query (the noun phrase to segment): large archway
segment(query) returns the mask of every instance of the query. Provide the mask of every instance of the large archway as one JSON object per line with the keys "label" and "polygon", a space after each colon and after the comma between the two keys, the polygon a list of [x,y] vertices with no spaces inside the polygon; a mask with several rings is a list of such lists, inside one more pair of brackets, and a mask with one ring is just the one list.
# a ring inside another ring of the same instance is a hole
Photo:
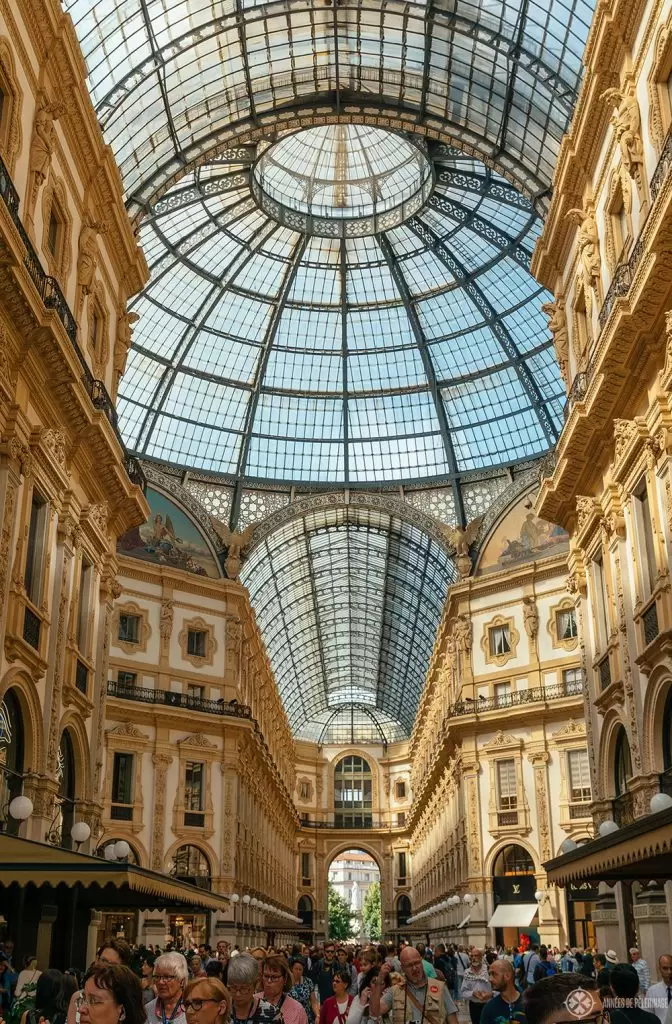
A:
{"label": "large archway", "polygon": [[379,941],[382,936],[381,872],[378,862],[370,853],[358,848],[350,848],[335,855],[329,864],[327,874],[327,934],[331,939],[345,941]]}

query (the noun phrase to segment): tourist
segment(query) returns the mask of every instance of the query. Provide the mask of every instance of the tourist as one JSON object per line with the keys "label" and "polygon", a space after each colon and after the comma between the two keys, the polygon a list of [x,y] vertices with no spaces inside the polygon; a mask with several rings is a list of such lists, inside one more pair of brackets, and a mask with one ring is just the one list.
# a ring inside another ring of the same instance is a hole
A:
{"label": "tourist", "polygon": [[64,1024],[66,1017],[66,1012],[59,1008],[59,996],[61,992],[62,972],[54,969],[49,969],[41,973],[36,985],[34,1003],[34,1007],[25,1011],[21,1017],[20,1024],[38,1024],[42,1017],[51,1024]]}
{"label": "tourist", "polygon": [[[633,964],[617,963],[610,972],[610,985],[615,1001],[615,1008],[609,1007],[609,1013],[611,1024],[659,1024],[659,1020],[656,1015],[638,1006],[638,995],[641,991],[638,972]],[[603,1001],[606,1010],[608,1005],[606,997]]]}
{"label": "tourist", "polygon": [[362,979],[369,974],[370,971],[379,964],[379,959],[378,954],[372,946],[362,951],[359,960],[360,967],[357,979],[358,992],[361,988]]}
{"label": "tourist", "polygon": [[[380,965],[375,963],[366,973],[362,975],[359,984],[358,994],[353,1000],[350,1007],[347,1024],[359,1024],[365,1016],[370,1017],[369,1011],[371,995],[371,987],[380,972]],[[391,975],[386,974],[383,983],[386,987],[390,987],[391,983]]]}
{"label": "tourist", "polygon": [[662,954],[658,959],[658,969],[661,980],[649,986],[644,1003],[644,1007],[657,1015],[664,1024],[669,1008],[672,1004],[672,954]]}
{"label": "tourist", "polygon": [[26,986],[34,988],[41,972],[37,967],[37,959],[35,953],[31,953],[24,956],[22,970],[19,972],[14,993],[16,999],[20,998],[23,994]]}
{"label": "tourist", "polygon": [[139,968],[140,972],[140,982],[144,1004],[151,1002],[156,996],[153,973],[154,971],[155,957],[152,952],[146,951],[141,960]]}
{"label": "tourist", "polygon": [[422,960],[423,968],[427,977],[433,978],[437,978],[436,970],[433,964],[427,959],[425,943],[417,943],[415,947]]}
{"label": "tourist", "polygon": [[539,950],[539,960],[534,969],[533,974],[533,981],[536,982],[541,980],[546,977],[551,977],[558,973],[557,965],[554,959],[550,956],[546,946],[542,945]]}
{"label": "tourist", "polygon": [[315,1020],[319,1015],[319,1005],[313,981],[307,976],[307,962],[305,957],[297,956],[290,960],[293,983],[289,995],[300,1003],[306,1012],[309,1024],[315,1024]]}
{"label": "tourist", "polygon": [[581,1020],[592,1024],[601,1024],[604,1019],[602,1004],[595,980],[570,974],[559,974],[542,980],[528,987],[523,994],[523,1006],[528,1024],[578,1024]]}
{"label": "tourist", "polygon": [[566,947],[564,952],[561,957],[560,962],[560,968],[563,973],[578,973],[580,969],[579,964],[574,951],[570,947]]}
{"label": "tourist", "polygon": [[260,999],[254,995],[259,979],[258,963],[252,956],[246,953],[240,953],[236,956],[231,958],[228,968],[228,982],[227,986],[231,996],[232,1004],[232,1024],[245,1024],[256,1019],[259,1008]]}
{"label": "tourist", "polygon": [[185,1014],[189,1024],[228,1024],[231,1005],[231,998],[227,989],[219,979],[207,976],[203,978],[195,978],[188,983],[184,991],[183,1002]]}
{"label": "tourist", "polygon": [[456,986],[457,994],[461,999],[461,988],[465,970],[470,966],[470,956],[464,947],[460,946],[456,951]]}
{"label": "tourist", "polygon": [[9,1012],[12,1002],[17,981],[17,976],[12,969],[10,962],[4,954],[0,954],[0,1016],[6,1016]]}
{"label": "tourist", "polygon": [[647,962],[641,956],[638,947],[632,947],[629,951],[631,963],[638,975],[640,995],[645,997],[650,983],[650,971]]}
{"label": "tourist", "polygon": [[202,978],[206,977],[203,960],[199,954],[193,954],[189,963],[190,971],[192,978]]}
{"label": "tourist", "polygon": [[434,965],[438,977],[446,983],[453,998],[456,998],[455,987],[457,975],[456,974],[456,963],[453,951],[452,946],[447,950],[443,943],[438,943],[435,948]]}
{"label": "tourist", "polygon": [[429,980],[424,971],[422,957],[413,946],[405,946],[401,953],[401,965],[404,977],[401,984],[395,985],[391,978],[392,986],[385,990],[385,977],[392,973],[388,963],[383,964],[376,979],[372,983],[369,1009],[370,1017],[377,1017],[392,1011],[392,1024],[422,1024],[426,1020],[431,1020],[433,1024],[457,1024],[457,1009],[446,985],[437,979]]}
{"label": "tourist", "polygon": [[154,966],[154,978],[157,994],[156,998],[147,1004],[146,1010],[148,1022],[159,1021],[163,1024],[186,1024],[186,1018],[182,1001],[184,990],[189,980],[187,961],[181,953],[176,952],[164,953],[156,959]]}
{"label": "tourist", "polygon": [[[81,1024],[117,1024],[121,1021],[125,1024],[145,1024],[145,1011],[139,979],[129,967],[122,965],[97,965],[85,981],[83,993],[79,996],[78,1005]],[[53,1019],[49,1018],[50,1024],[54,1024]]]}
{"label": "tourist", "polygon": [[302,1005],[288,994],[293,984],[293,979],[288,965],[284,956],[275,955],[266,957],[263,965],[262,978],[262,991],[256,994],[275,1009],[275,1017],[280,1013],[285,1024],[307,1024],[307,1015]]}
{"label": "tourist", "polygon": [[514,969],[512,962],[505,959],[496,959],[489,967],[488,972],[492,991],[497,994],[483,1004],[480,1020],[482,1024],[500,1024],[504,1021],[525,1023],[526,1019],[523,1004],[523,997],[516,988]]}
{"label": "tourist", "polygon": [[479,1024],[484,1003],[491,997],[492,993],[487,965],[483,962],[483,951],[474,947],[471,952],[470,965],[464,972],[461,990],[461,998],[468,1001],[470,1017],[472,1024]]}
{"label": "tourist", "polygon": [[523,988],[534,983],[534,973],[536,968],[540,961],[539,950],[537,944],[531,944],[528,950],[523,953],[521,968],[521,980]]}
{"label": "tourist", "polygon": [[320,1001],[322,1003],[333,995],[333,990],[332,983],[333,975],[337,969],[337,963],[335,960],[335,947],[333,942],[327,941],[324,947],[324,954],[323,959],[319,961],[313,977]]}
{"label": "tourist", "polygon": [[353,997],[348,991],[351,980],[350,970],[338,968],[332,978],[333,995],[324,1001],[320,1008],[319,1024],[346,1024],[351,1006],[353,1002]]}
{"label": "tourist", "polygon": [[338,970],[343,971],[349,974],[348,994],[354,996],[357,992],[357,972],[354,966],[351,962],[351,958],[346,948],[340,947],[337,952],[337,962]]}

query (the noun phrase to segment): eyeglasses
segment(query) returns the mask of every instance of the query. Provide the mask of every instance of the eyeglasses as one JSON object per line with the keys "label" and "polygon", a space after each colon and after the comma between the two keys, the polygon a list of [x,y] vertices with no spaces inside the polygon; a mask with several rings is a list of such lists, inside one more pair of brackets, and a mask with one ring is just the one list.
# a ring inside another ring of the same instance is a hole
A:
{"label": "eyeglasses", "polygon": [[200,1012],[205,1002],[219,1003],[221,1000],[213,998],[195,998],[191,1000],[185,1000],[183,1003],[184,1009],[187,1014]]}
{"label": "eyeglasses", "polygon": [[176,980],[176,975],[160,975],[154,974],[154,978],[157,983],[166,982],[166,983],[171,982]]}
{"label": "eyeglasses", "polygon": [[266,974],[265,972],[262,976],[264,981],[276,981],[284,979],[282,974]]}
{"label": "eyeglasses", "polygon": [[79,1009],[86,1004],[90,1007],[95,1007],[100,1006],[111,1000],[103,997],[103,998],[96,996],[87,995],[80,991],[76,1001],[76,1008]]}
{"label": "eyeglasses", "polygon": [[112,960],[107,958],[103,956],[98,956],[98,963],[107,966],[119,966],[119,960]]}

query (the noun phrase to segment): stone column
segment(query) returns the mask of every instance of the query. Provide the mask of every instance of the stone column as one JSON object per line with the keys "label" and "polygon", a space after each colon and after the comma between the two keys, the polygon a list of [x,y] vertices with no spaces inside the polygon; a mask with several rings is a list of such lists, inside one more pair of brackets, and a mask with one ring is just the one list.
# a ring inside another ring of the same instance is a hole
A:
{"label": "stone column", "polygon": [[98,932],[102,922],[102,913],[91,909],[90,914],[90,920],[88,928],[86,955],[86,965],[90,964],[95,960],[98,946]]}
{"label": "stone column", "polygon": [[50,963],[52,936],[52,929],[58,915],[58,907],[51,905],[43,905],[37,933],[36,954],[38,964],[46,966]]}
{"label": "stone column", "polygon": [[162,872],[164,859],[165,808],[166,804],[167,771],[173,759],[171,755],[160,753],[153,753],[152,760],[155,769],[154,780],[154,818],[152,831],[151,866],[153,870]]}
{"label": "stone column", "polygon": [[598,948],[602,950],[615,949],[620,962],[627,962],[627,954],[625,938],[622,934],[617,903],[617,892],[601,882],[599,888],[599,895],[592,916],[593,921],[596,927],[596,937]]}
{"label": "stone column", "polygon": [[169,929],[167,921],[159,912],[154,916],[150,917],[146,917],[142,925],[142,939],[139,935],[138,940],[143,941],[146,946],[150,945],[164,947]]}
{"label": "stone column", "polygon": [[652,969],[652,984],[654,980],[654,966],[662,952],[669,947],[669,937],[670,933],[666,895],[663,888],[647,889],[642,890],[637,896],[633,910],[638,934],[640,951],[643,959],[647,961]]}
{"label": "stone column", "polygon": [[1,446],[5,449],[1,457],[3,465],[0,473],[0,635],[5,637],[6,627],[7,601],[9,589],[10,554],[16,531],[15,525],[17,516],[18,496],[20,485],[20,473],[27,474],[32,467],[32,458],[27,449],[13,438],[7,446]]}

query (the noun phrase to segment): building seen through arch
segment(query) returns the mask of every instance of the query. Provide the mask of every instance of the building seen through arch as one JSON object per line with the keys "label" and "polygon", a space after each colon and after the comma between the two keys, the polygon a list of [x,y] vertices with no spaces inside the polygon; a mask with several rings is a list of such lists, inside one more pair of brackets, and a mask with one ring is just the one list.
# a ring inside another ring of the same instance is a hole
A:
{"label": "building seen through arch", "polygon": [[532,941],[616,949],[621,960],[636,942],[650,963],[672,942],[672,695],[670,558],[672,554],[672,274],[666,254],[672,208],[671,5],[573,0],[450,7],[395,3],[289,6],[280,25],[271,4],[209,13],[196,0],[115,7],[96,0],[16,0],[0,27],[0,833],[0,928],[43,967],[85,967],[109,934],[163,947],[223,939],[240,947],[324,941],[329,929],[328,884],[341,890],[363,939],[366,890],[380,880],[382,938],[483,945]]}

